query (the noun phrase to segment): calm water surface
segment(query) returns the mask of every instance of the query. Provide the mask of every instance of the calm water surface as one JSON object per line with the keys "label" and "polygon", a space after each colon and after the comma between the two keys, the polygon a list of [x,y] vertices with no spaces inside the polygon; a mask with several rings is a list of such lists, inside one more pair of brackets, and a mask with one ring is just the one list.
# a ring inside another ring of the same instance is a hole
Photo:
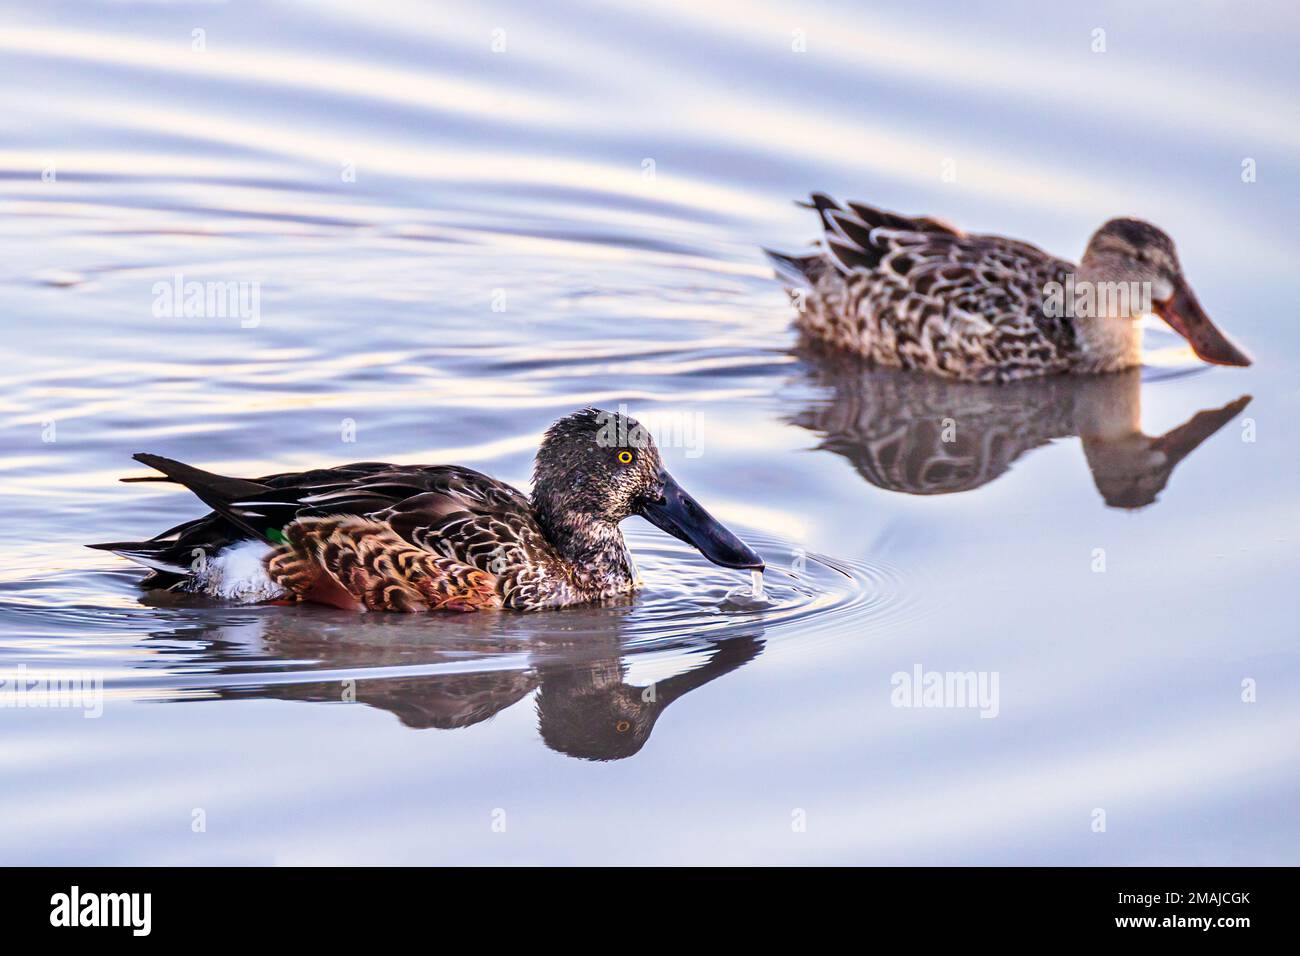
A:
{"label": "calm water surface", "polygon": [[[1066,13],[1010,3],[993,15],[925,3],[874,11],[807,4],[565,4],[160,4],[5,4],[0,39],[0,289],[0,675],[59,673],[103,681],[102,716],[72,708],[0,707],[0,860],[7,863],[533,862],[1300,863],[1300,662],[1296,652],[1300,336],[1294,290],[1300,161],[1294,10],[1258,4],[1250,16],[1109,4]],[[627,408],[655,428],[676,477],[769,560],[765,596],[639,521],[627,525],[646,589],[625,604],[544,615],[365,620],[320,608],[214,607],[138,592],[139,569],[83,543],[151,535],[202,510],[184,491],[116,482],[146,450],[239,475],[366,459],[465,463],[523,486],[543,427],[583,403]],[[1142,372],[1098,380],[981,389],[877,372],[796,349],[787,302],[757,247],[799,248],[816,233],[813,218],[789,202],[815,188],[1029,239],[1071,258],[1106,217],[1139,214],[1169,229],[1206,310],[1257,357],[1249,371],[1202,369],[1171,334],[1151,328]],[[893,707],[891,677],[917,669],[996,676],[997,710]],[[244,283],[255,313],[168,315],[157,290],[178,282]]]}

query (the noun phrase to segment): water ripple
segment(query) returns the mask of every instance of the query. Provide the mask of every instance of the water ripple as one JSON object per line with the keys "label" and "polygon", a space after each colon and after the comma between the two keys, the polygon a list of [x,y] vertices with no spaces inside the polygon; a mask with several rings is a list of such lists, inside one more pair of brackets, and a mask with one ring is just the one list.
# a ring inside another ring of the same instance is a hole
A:
{"label": "water ripple", "polygon": [[[0,661],[57,667],[78,659],[103,671],[107,683],[119,689],[187,686],[192,689],[258,682],[271,673],[277,680],[323,680],[321,670],[345,677],[380,677],[395,665],[403,676],[513,666],[542,656],[551,661],[615,641],[620,656],[689,654],[708,643],[757,634],[772,642],[802,644],[850,634],[858,641],[919,613],[921,590],[896,568],[808,554],[785,541],[763,533],[743,532],[769,563],[762,598],[755,598],[739,575],[705,563],[687,546],[634,530],[629,537],[645,584],[634,597],[604,606],[534,614],[497,613],[426,616],[355,615],[317,607],[233,607],[181,595],[136,595],[134,571],[60,573],[5,583],[0,590],[0,625],[17,638],[0,650]],[[196,683],[196,673],[215,675]]]}

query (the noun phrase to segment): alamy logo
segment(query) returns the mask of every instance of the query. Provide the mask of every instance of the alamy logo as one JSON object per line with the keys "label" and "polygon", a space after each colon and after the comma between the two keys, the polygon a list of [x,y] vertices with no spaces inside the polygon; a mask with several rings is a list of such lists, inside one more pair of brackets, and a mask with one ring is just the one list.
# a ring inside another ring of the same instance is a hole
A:
{"label": "alamy logo", "polygon": [[1151,313],[1153,308],[1152,284],[1148,282],[1096,282],[1078,279],[1071,273],[1066,275],[1065,282],[1051,281],[1043,286],[1042,308],[1045,315],[1054,318],[1134,318]]}
{"label": "alamy logo", "polygon": [[981,718],[996,718],[999,713],[999,672],[950,672],[926,671],[917,663],[911,672],[899,671],[891,676],[891,705],[898,708],[960,708],[979,709]]}
{"label": "alamy logo", "polygon": [[260,324],[260,283],[256,281],[207,281],[187,280],[178,272],[172,280],[155,282],[152,287],[153,300],[152,313],[155,318],[198,318],[215,319],[238,318],[242,328],[257,328]]}
{"label": "alamy logo", "polygon": [[58,893],[51,897],[50,924],[55,927],[131,927],[134,936],[149,936],[151,929],[151,893],[81,893],[79,887],[74,884],[69,893]]}
{"label": "alamy logo", "polygon": [[639,423],[630,420],[627,404],[619,404],[617,412],[599,411],[596,421],[600,428],[597,434],[597,444],[601,447],[633,448],[644,449],[651,443],[651,434],[657,435],[659,448],[684,448],[686,458],[693,459],[702,456],[699,416],[695,412],[666,410],[652,414]]}
{"label": "alamy logo", "polygon": [[24,663],[6,671],[0,671],[0,708],[71,708],[83,710],[83,716],[92,719],[102,717],[104,700],[102,673],[95,671],[58,671],[29,670]]}

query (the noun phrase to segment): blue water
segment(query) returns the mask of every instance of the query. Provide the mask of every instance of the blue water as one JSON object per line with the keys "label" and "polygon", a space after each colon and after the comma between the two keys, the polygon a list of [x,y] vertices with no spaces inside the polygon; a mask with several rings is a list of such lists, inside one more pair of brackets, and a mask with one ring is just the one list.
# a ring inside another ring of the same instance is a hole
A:
{"label": "blue water", "polygon": [[[0,4],[0,290],[0,675],[71,674],[103,687],[98,707],[0,707],[0,863],[1300,863],[1300,669],[1296,649],[1300,327],[1294,315],[1300,147],[1294,55],[1300,17],[1291,7],[961,5],[272,3]],[[524,486],[545,425],[584,403],[627,408],[652,426],[679,481],[769,560],[765,596],[634,518],[627,528],[646,588],[624,604],[547,615],[365,620],[325,609],[208,607],[138,592],[139,569],[83,543],[150,535],[201,511],[184,491],[117,483],[147,450],[241,476],[365,459],[464,463]],[[1169,231],[1203,306],[1257,361],[1249,370],[1202,368],[1169,331],[1151,327],[1140,374],[989,391],[857,369],[796,351],[789,305],[758,247],[801,248],[816,235],[816,218],[791,203],[814,189],[1026,239],[1071,259],[1105,218],[1137,214]],[[997,707],[895,707],[895,676],[915,669],[996,676]],[[256,289],[256,308],[190,317],[159,304],[187,281]]]}

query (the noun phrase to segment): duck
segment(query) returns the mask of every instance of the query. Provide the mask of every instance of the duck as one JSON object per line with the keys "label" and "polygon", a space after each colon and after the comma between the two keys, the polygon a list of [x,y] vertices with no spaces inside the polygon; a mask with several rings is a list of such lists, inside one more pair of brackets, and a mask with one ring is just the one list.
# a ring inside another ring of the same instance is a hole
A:
{"label": "duck", "polygon": [[629,415],[588,406],[558,420],[545,432],[535,458],[531,495],[469,467],[365,462],[247,479],[222,476],[162,456],[140,453],[132,457],[162,474],[124,479],[182,484],[213,510],[145,541],[90,544],[151,568],[145,588],[177,590],[240,603],[316,603],[346,610],[402,612],[554,609],[598,602],[633,592],[639,580],[619,523],[638,514],[720,566],[762,573],[763,559],[710,514],[671,477],[649,432]]}
{"label": "duck", "polygon": [[1118,218],[1106,222],[1092,236],[1078,265],[1055,257],[1030,244],[997,235],[969,234],[935,218],[906,216],[855,202],[842,206],[824,193],[814,193],[804,206],[819,213],[824,233],[820,250],[808,255],[788,255],[764,249],[787,286],[799,313],[794,324],[804,339],[867,358],[877,365],[919,371],[954,380],[1000,383],[1056,374],[1105,374],[1140,365],[1142,332],[1137,320],[1152,311],[1184,338],[1201,361],[1224,366],[1248,367],[1252,360],[1209,320],[1185,277],[1172,239],[1157,227],[1140,219]]}

